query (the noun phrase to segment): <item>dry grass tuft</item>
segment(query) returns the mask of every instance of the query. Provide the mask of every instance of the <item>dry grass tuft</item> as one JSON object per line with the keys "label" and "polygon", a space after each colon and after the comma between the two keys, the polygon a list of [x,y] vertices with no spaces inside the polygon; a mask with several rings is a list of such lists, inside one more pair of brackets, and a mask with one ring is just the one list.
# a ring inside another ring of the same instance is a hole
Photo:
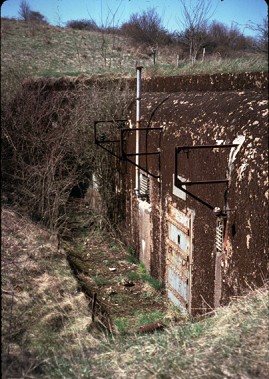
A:
{"label": "dry grass tuft", "polygon": [[213,317],[197,322],[186,322],[180,326],[176,326],[167,330],[163,333],[157,333],[152,336],[135,337],[124,340],[120,344],[116,342],[107,346],[104,352],[95,356],[104,377],[108,378],[157,379],[188,379],[201,378],[214,379],[218,378],[245,379],[266,379],[269,373],[268,348],[268,289],[265,287],[234,301],[228,306],[216,311]]}

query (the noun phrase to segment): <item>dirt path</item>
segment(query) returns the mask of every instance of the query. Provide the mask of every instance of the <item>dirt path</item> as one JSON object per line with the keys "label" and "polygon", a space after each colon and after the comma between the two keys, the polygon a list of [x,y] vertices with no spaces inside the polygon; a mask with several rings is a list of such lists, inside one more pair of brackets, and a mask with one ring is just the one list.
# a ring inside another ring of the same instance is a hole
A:
{"label": "dirt path", "polygon": [[108,329],[125,334],[139,331],[141,326],[160,321],[166,324],[170,321],[169,307],[165,299],[161,284],[146,273],[144,266],[136,260],[130,248],[126,250],[119,240],[108,233],[101,230],[100,218],[95,220],[91,212],[82,199],[71,199],[69,207],[67,227],[62,236],[63,240],[63,246],[71,266],[83,291],[87,294],[94,312],[93,319]]}

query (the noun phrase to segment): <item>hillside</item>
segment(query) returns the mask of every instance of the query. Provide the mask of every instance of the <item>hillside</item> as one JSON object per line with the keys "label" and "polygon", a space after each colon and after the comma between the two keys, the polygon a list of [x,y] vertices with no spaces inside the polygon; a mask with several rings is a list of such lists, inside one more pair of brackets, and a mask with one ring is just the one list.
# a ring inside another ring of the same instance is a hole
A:
{"label": "hillside", "polygon": [[134,76],[136,63],[145,66],[145,75],[178,75],[183,74],[225,72],[244,71],[267,71],[267,58],[259,54],[243,53],[235,59],[224,59],[219,55],[206,57],[204,62],[198,62],[194,65],[190,65],[187,61],[180,61],[177,68],[177,51],[175,47],[166,46],[159,49],[156,66],[153,65],[150,48],[143,46],[135,46],[131,41],[119,35],[57,27],[39,24],[30,24],[20,20],[8,19],[1,19],[1,55],[2,75],[5,76],[9,72],[13,72],[24,77],[56,77],[69,75],[74,76],[85,74],[89,75],[106,74],[125,76]]}
{"label": "hillside", "polygon": [[246,296],[234,299],[230,305],[212,313],[211,317],[202,320],[180,319],[162,332],[156,332],[150,335],[112,335],[112,339],[96,329],[91,328],[91,334],[88,330],[91,321],[86,298],[78,289],[62,250],[57,250],[57,240],[40,227],[10,208],[5,207],[2,212],[2,363],[2,378],[23,378],[32,379],[59,378],[78,379],[125,378],[136,379],[149,378],[153,379],[192,378],[267,379],[269,374],[268,347],[268,288],[252,291]]}
{"label": "hillside", "polygon": [[[86,75],[134,76],[136,62],[145,66],[142,74],[157,81],[155,76],[238,71],[267,71],[267,61],[263,56],[253,54],[227,61],[216,56],[191,66],[186,62],[175,65],[175,51],[161,50],[158,57],[158,64],[154,66],[148,52],[136,48],[127,40],[120,36],[43,25],[27,24],[22,21],[3,19],[1,28],[2,90],[5,95],[2,102],[18,89],[15,84],[24,78],[34,78],[18,92],[14,102],[6,102],[2,112],[4,151],[2,157],[5,167],[18,168],[19,175],[6,176],[2,182],[2,240],[2,379],[20,378],[27,379],[197,379],[265,379],[269,377],[268,322],[268,287],[265,281],[263,288],[252,288],[243,296],[232,299],[229,305],[196,318],[183,315],[166,300],[160,283],[147,274],[144,266],[138,262],[131,247],[127,248],[118,238],[112,225],[102,214],[93,213],[86,199],[76,198],[73,210],[70,204],[69,191],[95,161],[100,172],[107,168],[101,179],[108,184],[112,176],[107,160],[94,149],[92,130],[93,120],[122,116],[130,101],[130,88],[121,90],[115,81],[105,88],[92,87],[86,94],[82,84],[77,91],[68,91],[69,83],[90,80]],[[43,88],[58,83],[67,84],[63,91],[31,91],[31,82]],[[163,328],[150,334],[140,334],[141,327],[160,320]],[[106,186],[106,199],[115,214],[114,187]],[[65,215],[65,223],[58,223],[58,207]],[[55,215],[55,219],[50,231],[43,224]],[[62,165],[58,171],[64,173],[55,180],[56,161]],[[35,81],[37,77],[58,77],[58,79],[42,79]],[[40,214],[35,211],[38,204],[42,210]],[[45,208],[48,219],[43,218]],[[69,76],[80,78],[61,78]]]}

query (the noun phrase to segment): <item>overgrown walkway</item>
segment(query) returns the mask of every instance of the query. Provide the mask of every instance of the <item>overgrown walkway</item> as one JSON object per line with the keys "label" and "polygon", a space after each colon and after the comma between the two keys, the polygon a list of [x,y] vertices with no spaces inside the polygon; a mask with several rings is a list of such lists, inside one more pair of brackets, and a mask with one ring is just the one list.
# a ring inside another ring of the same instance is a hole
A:
{"label": "overgrown walkway", "polygon": [[161,284],[147,273],[144,266],[137,261],[131,248],[126,248],[111,232],[107,231],[108,224],[102,217],[93,215],[90,208],[85,203],[83,199],[73,199],[69,202],[67,222],[62,236],[64,249],[67,254],[68,260],[81,288],[89,299],[93,322],[113,333],[131,333],[139,331],[139,327],[155,322],[169,323],[173,316],[169,312],[169,306],[166,301]]}

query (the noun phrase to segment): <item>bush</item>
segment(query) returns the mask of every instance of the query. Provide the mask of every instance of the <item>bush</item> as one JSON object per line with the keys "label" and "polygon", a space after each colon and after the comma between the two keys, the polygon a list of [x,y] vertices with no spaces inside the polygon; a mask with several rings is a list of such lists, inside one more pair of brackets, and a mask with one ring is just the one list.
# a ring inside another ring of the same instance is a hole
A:
{"label": "bush", "polygon": [[83,20],[73,20],[67,21],[66,26],[73,29],[82,30],[94,31],[98,31],[99,29],[95,21],[91,19],[92,20],[81,19]]}
{"label": "bush", "polygon": [[138,43],[144,43],[150,45],[164,45],[170,43],[171,39],[168,33],[162,25],[161,19],[154,8],[144,11],[140,16],[138,13],[132,14],[128,22],[124,23],[121,28],[122,33],[127,36],[131,38]]}
{"label": "bush", "polygon": [[56,229],[61,222],[65,212],[65,206],[72,188],[78,183],[85,180],[91,181],[94,172],[104,204],[103,208],[106,215],[119,219],[115,205],[118,205],[118,213],[121,212],[121,203],[117,198],[118,194],[114,187],[118,185],[116,171],[119,164],[118,159],[113,159],[105,152],[94,145],[93,124],[95,119],[105,119],[122,118],[129,101],[127,88],[125,91],[118,88],[118,84],[107,83],[102,88],[93,85],[90,89],[77,87],[76,91],[68,89],[57,90],[41,83],[34,88],[28,85],[24,85],[14,98],[5,104],[2,110],[2,190],[15,195],[9,200],[35,219],[42,222],[51,229]]}

